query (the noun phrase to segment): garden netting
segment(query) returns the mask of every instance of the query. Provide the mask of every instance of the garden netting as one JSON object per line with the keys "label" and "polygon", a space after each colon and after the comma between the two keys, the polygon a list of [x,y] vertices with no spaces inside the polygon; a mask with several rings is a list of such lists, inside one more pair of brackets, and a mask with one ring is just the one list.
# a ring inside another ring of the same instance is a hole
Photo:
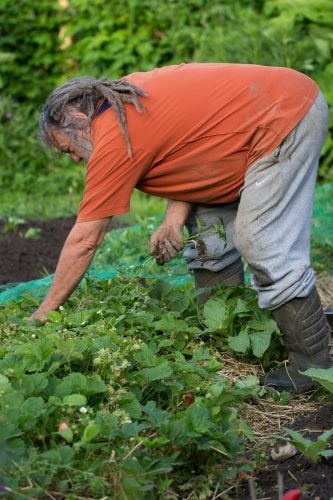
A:
{"label": "garden netting", "polygon": [[[156,221],[150,220],[146,225],[136,225],[124,228],[112,230],[106,237],[86,275],[86,279],[108,279],[118,276],[135,276],[149,278],[162,278],[177,286],[189,282],[192,278],[188,272],[186,266],[181,257],[176,258],[162,268],[156,265],[153,258],[149,258],[148,244],[150,235],[156,226]],[[331,259],[333,248],[333,184],[326,184],[317,187],[315,194],[314,214],[312,228],[312,246],[313,256],[318,267],[326,272],[333,273],[333,263]],[[0,303],[18,300],[27,293],[31,293],[37,297],[42,297],[46,292],[52,282],[53,274],[43,278],[24,283],[13,283],[0,286]]]}

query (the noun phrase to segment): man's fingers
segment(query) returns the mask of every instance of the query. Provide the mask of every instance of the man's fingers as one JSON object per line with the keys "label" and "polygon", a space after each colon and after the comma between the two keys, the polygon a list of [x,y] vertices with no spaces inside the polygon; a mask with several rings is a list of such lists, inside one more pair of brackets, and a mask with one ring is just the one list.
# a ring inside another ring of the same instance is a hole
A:
{"label": "man's fingers", "polygon": [[169,257],[168,261],[169,260],[173,258],[177,255],[178,251],[178,249],[174,247],[172,243],[168,240],[164,240],[163,250],[167,257]]}
{"label": "man's fingers", "polygon": [[156,263],[161,266],[162,266],[166,263],[165,259],[163,255],[157,255],[156,258]]}
{"label": "man's fingers", "polygon": [[159,247],[158,243],[152,242],[151,240],[150,247],[150,255],[155,256],[153,255],[157,255],[159,251]]}
{"label": "man's fingers", "polygon": [[159,248],[161,240],[162,239],[158,236],[159,235],[155,233],[151,236],[150,243],[150,255],[157,255],[159,252]]}
{"label": "man's fingers", "polygon": [[176,251],[178,253],[183,247],[183,243],[177,240],[173,239],[174,240],[170,240],[170,242]]}
{"label": "man's fingers", "polygon": [[177,253],[183,248],[183,243],[177,239],[173,238],[166,238],[162,236],[161,231],[158,231],[157,234],[153,234],[150,241],[150,255],[155,256],[156,258],[156,264],[163,265],[168,262],[177,255]]}

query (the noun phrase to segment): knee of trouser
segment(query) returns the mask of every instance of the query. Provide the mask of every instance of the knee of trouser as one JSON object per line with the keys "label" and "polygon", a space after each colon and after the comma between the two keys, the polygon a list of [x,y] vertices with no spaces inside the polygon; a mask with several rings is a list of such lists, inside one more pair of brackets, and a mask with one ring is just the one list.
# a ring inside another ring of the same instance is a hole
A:
{"label": "knee of trouser", "polygon": [[262,241],[258,234],[253,231],[250,225],[247,225],[239,223],[241,224],[235,224],[234,241],[235,246],[242,257],[247,263],[250,266],[254,282],[259,286],[266,286],[271,285],[274,281],[270,263],[269,252],[267,252],[267,242]]}

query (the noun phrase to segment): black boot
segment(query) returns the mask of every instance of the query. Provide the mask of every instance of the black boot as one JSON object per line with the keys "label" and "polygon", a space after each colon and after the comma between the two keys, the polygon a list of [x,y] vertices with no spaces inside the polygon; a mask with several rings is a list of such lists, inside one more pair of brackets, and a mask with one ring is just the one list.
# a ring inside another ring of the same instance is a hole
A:
{"label": "black boot", "polygon": [[310,368],[329,368],[333,366],[328,347],[329,335],[329,329],[316,288],[314,288],[308,297],[294,299],[273,311],[274,317],[282,333],[286,350],[289,356],[289,362],[274,372],[266,376],[262,382],[265,385],[272,387],[281,392],[282,390],[303,391],[310,390],[319,386],[314,381],[298,372],[304,371]]}
{"label": "black boot", "polygon": [[[197,290],[202,289],[208,289],[219,283],[226,286],[240,286],[244,285],[244,271],[241,257],[234,262],[234,263],[218,272],[214,272],[204,269],[195,269],[194,272],[195,286]],[[208,299],[210,295],[210,290],[205,290],[197,296],[197,302],[199,306],[205,303]]]}

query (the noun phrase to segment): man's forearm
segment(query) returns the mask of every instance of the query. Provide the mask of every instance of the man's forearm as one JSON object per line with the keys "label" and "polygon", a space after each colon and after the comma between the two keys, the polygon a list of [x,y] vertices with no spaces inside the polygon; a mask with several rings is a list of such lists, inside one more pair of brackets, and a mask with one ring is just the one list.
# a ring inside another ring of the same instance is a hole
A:
{"label": "man's forearm", "polygon": [[96,251],[103,239],[111,218],[97,221],[76,224],[73,228],[66,241],[62,250],[51,287],[45,298],[37,310],[30,318],[44,321],[46,312],[58,309],[62,305],[75,289],[87,270],[94,256]]}
{"label": "man's forearm", "polygon": [[70,242],[65,244],[61,253],[52,284],[48,293],[41,305],[40,304],[39,311],[47,312],[51,310],[55,310],[61,305],[62,305],[75,289],[81,280],[88,268],[95,254],[96,248],[90,248],[83,244],[78,245],[72,244]]}
{"label": "man's forearm", "polygon": [[176,224],[182,227],[184,226],[190,212],[191,208],[191,203],[175,200],[168,199],[168,202],[165,215],[163,221],[162,225],[174,225]]}

